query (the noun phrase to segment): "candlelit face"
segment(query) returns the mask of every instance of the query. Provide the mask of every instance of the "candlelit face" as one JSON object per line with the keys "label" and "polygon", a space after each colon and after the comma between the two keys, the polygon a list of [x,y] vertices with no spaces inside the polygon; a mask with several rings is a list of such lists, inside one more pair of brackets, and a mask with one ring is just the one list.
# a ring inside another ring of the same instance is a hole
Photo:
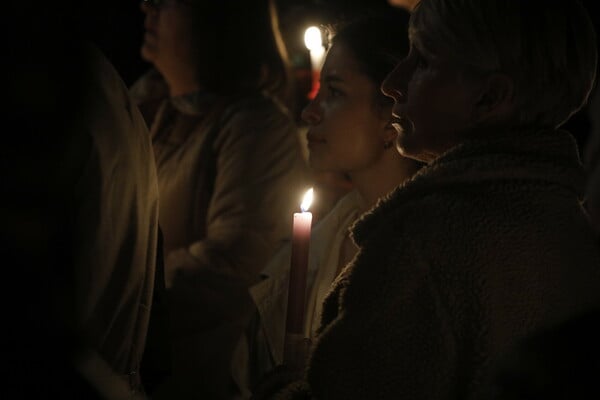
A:
{"label": "candlelit face", "polygon": [[422,54],[415,46],[411,46],[410,54],[397,65],[382,84],[382,91],[394,99],[393,115],[396,119],[394,125],[398,130],[397,149],[404,156],[429,163],[449,149],[464,140],[463,135],[473,123],[477,101],[477,86],[462,78],[461,72],[449,62],[442,60],[432,60]]}
{"label": "candlelit face", "polygon": [[141,9],[145,15],[144,27],[145,31],[143,42],[141,49],[141,55],[143,59],[150,62],[169,80],[170,77],[184,74],[188,75],[195,70],[195,61],[192,29],[192,20],[189,3],[179,0],[162,0],[157,6],[151,1],[142,1]]}
{"label": "candlelit face", "polygon": [[328,53],[321,72],[320,90],[316,97],[302,112],[302,119],[310,125],[307,136],[309,151],[309,162],[312,168],[319,171],[346,173],[350,175],[367,170],[372,167],[380,160],[385,149],[384,144],[394,140],[397,132],[388,124],[392,106],[376,106],[375,101],[380,87],[361,71],[360,66],[352,52],[342,43],[335,43]]}

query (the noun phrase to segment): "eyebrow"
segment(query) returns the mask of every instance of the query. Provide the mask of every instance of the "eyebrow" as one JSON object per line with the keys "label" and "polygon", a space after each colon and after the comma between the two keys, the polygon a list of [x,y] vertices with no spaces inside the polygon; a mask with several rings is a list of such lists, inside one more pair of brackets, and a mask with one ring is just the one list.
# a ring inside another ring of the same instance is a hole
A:
{"label": "eyebrow", "polygon": [[336,75],[329,74],[324,77],[323,76],[323,81],[327,83],[336,82],[344,82],[344,80],[340,77],[337,75]]}

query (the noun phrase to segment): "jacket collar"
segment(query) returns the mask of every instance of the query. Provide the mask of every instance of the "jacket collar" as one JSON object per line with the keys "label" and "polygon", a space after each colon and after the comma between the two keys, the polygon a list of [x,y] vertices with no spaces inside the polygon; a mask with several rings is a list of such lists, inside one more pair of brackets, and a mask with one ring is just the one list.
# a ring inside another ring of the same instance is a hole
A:
{"label": "jacket collar", "polygon": [[517,130],[506,132],[502,135],[470,140],[453,147],[429,165],[423,168],[411,178],[378,202],[377,206],[358,220],[353,227],[353,238],[358,243],[362,242],[369,232],[387,220],[395,208],[402,204],[431,193],[452,191],[461,186],[481,184],[503,181],[513,181],[539,183],[558,186],[582,199],[585,185],[585,177],[574,138],[567,132],[560,130]]}

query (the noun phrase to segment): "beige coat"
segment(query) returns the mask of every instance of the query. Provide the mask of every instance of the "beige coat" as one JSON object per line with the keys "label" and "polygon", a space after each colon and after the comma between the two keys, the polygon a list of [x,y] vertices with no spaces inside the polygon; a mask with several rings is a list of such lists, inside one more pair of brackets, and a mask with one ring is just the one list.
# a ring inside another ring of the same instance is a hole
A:
{"label": "beige coat", "polygon": [[157,162],[160,198],[160,222],[165,240],[165,255],[168,287],[175,275],[189,269],[207,268],[227,272],[247,280],[254,280],[264,263],[291,233],[291,217],[307,187],[306,168],[293,120],[273,100],[260,95],[235,99],[233,104],[215,105],[220,100],[209,97],[192,104],[180,99],[164,103],[151,130]]}
{"label": "beige coat", "polygon": [[74,138],[80,143],[72,143],[73,152],[63,162],[83,165],[73,186],[75,258],[77,321],[86,335],[90,345],[118,374],[131,376],[132,383],[138,384],[139,367],[145,344],[154,285],[157,248],[158,222],[158,186],[153,154],[147,128],[139,112],[129,97],[126,86],[112,66],[95,48],[89,51],[89,69],[85,74],[87,95],[81,107],[82,114],[73,117],[77,124],[73,129],[81,133]]}
{"label": "beige coat", "polygon": [[159,108],[151,129],[157,163],[160,198],[160,222],[165,241],[165,267],[172,317],[174,386],[184,396],[207,396],[211,398],[233,398],[239,390],[231,369],[232,355],[251,313],[251,300],[247,293],[247,286],[258,279],[258,273],[275,251],[291,234],[292,215],[298,208],[304,191],[309,187],[308,172],[292,118],[274,99],[260,93],[225,99],[201,93],[165,100]]}

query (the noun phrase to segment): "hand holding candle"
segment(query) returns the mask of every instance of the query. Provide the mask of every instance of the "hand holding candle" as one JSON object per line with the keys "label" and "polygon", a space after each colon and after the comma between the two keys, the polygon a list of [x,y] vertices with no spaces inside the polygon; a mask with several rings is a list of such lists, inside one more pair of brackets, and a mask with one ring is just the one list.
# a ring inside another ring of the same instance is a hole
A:
{"label": "hand holding candle", "polygon": [[293,229],[290,272],[286,327],[286,341],[284,355],[287,363],[297,367],[299,362],[303,362],[304,351],[300,351],[304,340],[304,322],[306,287],[306,280],[312,219],[312,214],[307,211],[312,202],[313,192],[312,187],[305,195],[301,205],[302,213],[294,213],[293,218]]}

